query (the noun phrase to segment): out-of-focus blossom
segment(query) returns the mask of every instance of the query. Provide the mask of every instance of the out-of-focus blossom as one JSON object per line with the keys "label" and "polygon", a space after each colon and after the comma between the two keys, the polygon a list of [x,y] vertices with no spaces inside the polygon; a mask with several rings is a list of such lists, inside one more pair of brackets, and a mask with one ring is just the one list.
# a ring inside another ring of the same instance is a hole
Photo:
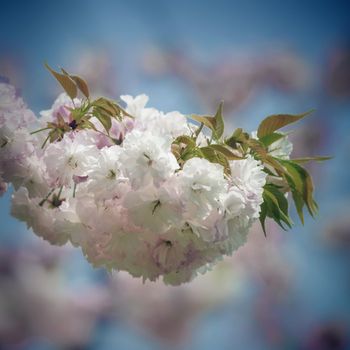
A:
{"label": "out-of-focus blossom", "polygon": [[342,98],[350,98],[350,46],[344,46],[346,45],[334,48],[329,57],[325,69],[325,79],[326,89],[331,95]]}
{"label": "out-of-focus blossom", "polygon": [[116,80],[118,80],[119,76],[117,68],[114,63],[115,59],[107,49],[103,47],[98,48],[94,47],[86,47],[85,49],[79,50],[79,53],[75,55],[72,61],[77,63],[73,66],[73,70],[86,79],[92,92],[97,95],[101,95],[114,96],[118,94],[118,84]]}
{"label": "out-of-focus blossom", "polygon": [[101,287],[89,286],[81,290],[69,286],[62,273],[62,263],[69,255],[69,250],[58,250],[43,243],[34,246],[30,246],[8,250],[2,249],[0,253],[0,337],[2,346],[18,346],[22,343],[44,339],[62,347],[68,347],[85,346],[90,340],[92,332],[98,319],[110,306],[108,292]]}
{"label": "out-of-focus blossom", "polygon": [[308,86],[310,79],[310,69],[306,62],[295,53],[287,51],[278,51],[255,56],[251,55],[226,57],[208,65],[197,62],[186,56],[181,52],[169,52],[158,49],[150,49],[144,59],[144,70],[155,77],[169,73],[177,75],[191,85],[197,93],[202,103],[208,108],[214,108],[220,100],[225,100],[225,108],[228,113],[235,111],[247,102],[262,89],[267,86],[288,92],[303,89]]}

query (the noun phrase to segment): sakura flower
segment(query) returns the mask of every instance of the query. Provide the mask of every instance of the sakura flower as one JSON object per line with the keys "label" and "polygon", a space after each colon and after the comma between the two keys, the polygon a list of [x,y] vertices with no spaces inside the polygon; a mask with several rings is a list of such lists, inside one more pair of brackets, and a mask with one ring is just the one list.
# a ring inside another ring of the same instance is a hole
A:
{"label": "sakura flower", "polygon": [[246,210],[247,215],[250,215],[254,218],[258,218],[260,210],[260,206],[263,201],[262,195],[263,191],[263,187],[266,182],[266,178],[267,174],[263,171],[263,167],[260,161],[255,160],[250,154],[246,159],[242,160],[232,161],[230,163],[232,183],[236,188],[238,188],[245,199]]}
{"label": "sakura flower", "polygon": [[114,197],[121,197],[124,189],[127,187],[128,180],[121,172],[121,164],[119,159],[122,151],[122,148],[118,146],[112,146],[101,149],[97,157],[97,161],[91,164],[91,166],[87,172],[89,181],[88,184],[88,190],[95,194],[94,195],[96,200],[101,200],[110,199]]}
{"label": "sakura flower", "polygon": [[176,139],[178,136],[182,135],[189,134],[189,129],[186,117],[180,113],[176,111],[170,112],[166,114],[157,110],[153,109],[149,109],[146,115],[148,118],[140,118],[135,120],[135,128],[140,130],[149,131],[154,135],[156,135],[160,137]]}
{"label": "sakura flower", "polygon": [[[33,153],[37,143],[37,138],[29,133],[37,123],[37,120],[33,112],[27,108],[21,97],[19,97],[15,88],[9,84],[0,82],[0,172],[6,182],[11,182],[13,177],[20,178],[23,174],[22,170],[25,159]],[[22,182],[17,180],[17,187]]]}
{"label": "sakura flower", "polygon": [[182,244],[181,240],[175,239],[170,240],[162,237],[157,242],[153,250],[152,255],[157,265],[161,268],[163,273],[168,273],[174,270],[177,271],[180,269],[181,265],[186,263],[186,245]]}
{"label": "sakura flower", "polygon": [[12,85],[5,83],[0,82],[0,129],[6,126],[9,130],[14,131],[19,128],[30,128],[33,123],[34,125],[37,121],[35,116],[33,112],[29,110],[23,100],[18,94],[16,90]]}
{"label": "sakura flower", "polygon": [[220,248],[225,255],[232,255],[232,253],[244,244],[245,244],[247,240],[247,236],[253,222],[253,219],[251,219],[246,215],[242,215],[240,216],[236,216],[227,220],[222,221],[218,223],[218,230],[226,235],[227,239],[220,242],[219,245]]}
{"label": "sakura flower", "polygon": [[14,175],[12,181],[15,185],[16,181],[26,188],[28,191],[29,197],[43,197],[50,191],[48,180],[47,170],[44,162],[41,157],[34,153],[26,158],[22,163],[22,170],[20,176],[18,173]]}
{"label": "sakura flower", "polygon": [[69,199],[59,200],[59,202],[50,202],[50,199],[43,203],[41,198],[29,198],[27,189],[21,187],[13,196],[12,207],[11,211],[12,215],[27,223],[28,228],[32,228],[35,233],[39,236],[53,244],[60,245],[65,244],[68,240],[71,233],[72,232],[82,228],[82,227],[76,214],[75,215],[74,199]]}
{"label": "sakura flower", "polygon": [[[173,111],[166,114],[161,113],[160,117],[156,121],[157,125],[153,125],[153,129],[158,131],[161,135],[168,135],[175,139],[176,138],[181,135],[188,134],[188,129],[187,120],[185,116],[177,111]],[[149,126],[152,127],[152,124]]]}
{"label": "sakura flower", "polygon": [[21,185],[22,180],[26,174],[25,169],[27,158],[34,154],[35,150],[35,143],[33,142],[34,138],[29,134],[27,130],[21,128],[13,132],[9,132],[8,127],[0,128],[0,140],[2,140],[2,147],[0,147],[0,168],[4,180],[8,182],[13,181],[14,185],[17,186]]}
{"label": "sakura flower", "polygon": [[135,128],[141,131],[150,131],[154,135],[162,137],[169,137],[175,138],[183,134],[188,133],[187,121],[184,115],[176,111],[165,114],[154,108],[145,108],[146,105],[149,99],[147,95],[139,95],[134,98],[128,94],[120,97],[127,104],[126,111],[135,117],[134,124]]}
{"label": "sakura flower", "polygon": [[134,117],[138,118],[142,117],[143,113],[144,113],[145,107],[149,99],[148,95],[143,94],[139,95],[134,98],[130,95],[123,95],[119,97],[127,104],[126,111]]}
{"label": "sakura flower", "polygon": [[176,285],[187,282],[193,279],[201,269],[205,270],[210,268],[209,264],[216,262],[221,256],[215,245],[209,244],[205,242],[193,232],[189,225],[185,225],[179,230],[170,230],[161,236],[155,246],[152,255],[164,275],[164,282],[167,284],[172,284]]}
{"label": "sakura flower", "polygon": [[145,230],[149,230],[159,234],[165,232],[173,226],[178,227],[183,220],[182,215],[182,208],[179,195],[174,187],[170,187],[170,183],[158,189],[154,186],[150,186],[147,188],[141,188],[136,191],[130,191],[125,197],[123,205],[128,211],[129,219],[135,224]]}
{"label": "sakura flower", "polygon": [[45,150],[44,158],[43,159],[46,165],[51,184],[55,186],[71,186],[73,181],[73,175],[82,176],[86,175],[90,164],[93,164],[97,162],[97,149],[95,146],[88,143],[80,142],[78,138],[72,139],[66,136],[61,141],[49,144]]}
{"label": "sakura flower", "polygon": [[76,213],[80,220],[84,225],[86,229],[82,236],[80,234],[72,236],[73,243],[85,247],[88,241],[94,241],[99,245],[101,240],[114,238],[118,239],[125,232],[123,227],[127,226],[127,221],[126,212],[122,205],[122,200],[116,197],[108,200],[102,200],[98,201],[87,187],[81,189],[81,191],[77,191],[76,196]]}
{"label": "sakura flower", "polygon": [[0,110],[1,112],[5,111],[9,111],[22,110],[25,105],[22,99],[18,97],[17,91],[16,91],[15,87],[9,84],[4,82],[0,82]]}
{"label": "sakura flower", "polygon": [[182,170],[178,175],[178,180],[181,191],[181,196],[185,210],[185,217],[193,223],[200,223],[210,212],[212,208],[217,208],[219,196],[226,192],[228,184],[224,177],[223,167],[221,165],[212,163],[205,159],[199,158],[192,158],[186,162]]}
{"label": "sakura flower", "polygon": [[130,179],[133,185],[137,188],[147,183],[152,182],[157,185],[159,184],[173,174],[175,170],[179,168],[177,161],[170,148],[170,140],[155,136],[148,132],[142,133],[136,130],[132,130],[126,137],[123,144],[123,151],[120,156],[121,163],[123,164],[123,169],[125,173]]}

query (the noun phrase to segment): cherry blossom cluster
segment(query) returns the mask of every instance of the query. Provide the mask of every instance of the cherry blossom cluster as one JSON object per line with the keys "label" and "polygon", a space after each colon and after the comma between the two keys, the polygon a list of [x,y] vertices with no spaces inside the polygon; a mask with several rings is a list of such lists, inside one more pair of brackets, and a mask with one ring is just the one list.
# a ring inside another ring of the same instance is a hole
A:
{"label": "cherry blossom cluster", "polygon": [[[208,122],[197,117],[201,124],[192,123],[179,112],[164,113],[154,108],[145,107],[149,97],[145,95],[134,97],[127,95],[121,96],[123,117],[104,119],[102,114],[92,115],[84,122],[86,127],[78,127],[77,110],[89,113],[89,106],[85,107],[87,99],[69,96],[65,93],[60,94],[49,110],[42,111],[39,119],[27,107],[12,85],[2,82],[0,88],[0,188],[3,193],[9,183],[14,187],[11,214],[23,222],[37,235],[55,245],[70,243],[81,248],[86,259],[95,267],[103,267],[109,270],[125,270],[133,276],[154,281],[161,276],[166,284],[176,285],[192,280],[196,274],[205,272],[226,255],[230,255],[246,241],[250,226],[260,217],[267,183],[273,186],[279,178],[272,167],[266,166],[256,152],[252,152],[254,143],[248,148],[239,142],[238,132],[236,149],[225,145],[226,154],[213,131],[212,138],[207,132]],[[266,148],[274,157],[289,159],[291,145],[287,138],[278,138]],[[252,135],[250,139],[257,141],[258,136]]]}

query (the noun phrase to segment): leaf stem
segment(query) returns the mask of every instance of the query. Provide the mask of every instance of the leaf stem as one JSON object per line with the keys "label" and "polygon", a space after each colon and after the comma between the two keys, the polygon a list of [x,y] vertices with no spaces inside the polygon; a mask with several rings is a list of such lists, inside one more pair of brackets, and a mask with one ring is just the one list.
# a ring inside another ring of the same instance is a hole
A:
{"label": "leaf stem", "polygon": [[32,135],[38,133],[42,131],[48,130],[51,128],[49,127],[44,127],[46,128],[42,128],[32,132],[29,134]]}
{"label": "leaf stem", "polygon": [[57,197],[59,200],[63,189],[63,186],[61,186],[58,193]]}
{"label": "leaf stem", "polygon": [[39,206],[43,206],[43,205],[48,199],[53,192],[54,192],[55,188],[51,189],[44,199],[41,201],[40,200]]}
{"label": "leaf stem", "polygon": [[45,146],[50,137],[50,133],[45,140],[42,146],[41,147],[42,150]]}

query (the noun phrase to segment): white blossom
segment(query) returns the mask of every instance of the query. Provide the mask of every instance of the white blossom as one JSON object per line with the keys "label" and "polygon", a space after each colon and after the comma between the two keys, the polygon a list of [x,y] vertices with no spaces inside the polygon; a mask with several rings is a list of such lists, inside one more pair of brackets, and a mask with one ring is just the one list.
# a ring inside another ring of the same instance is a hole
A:
{"label": "white blossom", "polygon": [[59,142],[49,144],[45,150],[44,158],[43,159],[46,165],[49,177],[52,185],[61,186],[71,186],[73,182],[73,176],[86,176],[89,169],[89,165],[97,162],[97,149],[94,145],[84,142],[86,140],[78,140],[78,138],[72,139],[67,135]]}
{"label": "white blossom", "polygon": [[245,210],[246,214],[254,218],[258,218],[260,210],[260,206],[263,201],[262,195],[263,193],[263,187],[266,182],[266,178],[267,174],[263,170],[263,166],[260,161],[255,160],[250,154],[245,160],[230,161],[231,174],[232,180],[232,185],[237,188],[244,197],[245,201]]}
{"label": "white blossom", "polygon": [[120,156],[122,166],[126,174],[130,179],[132,183],[136,188],[148,183],[151,181],[155,184],[158,184],[165,180],[175,172],[179,167],[179,166],[175,157],[171,151],[171,140],[166,138],[162,138],[158,136],[154,136],[149,132],[142,133],[137,130],[132,130],[126,137],[123,144],[123,151]]}
{"label": "white blossom", "polygon": [[181,226],[183,219],[182,214],[182,208],[179,196],[174,185],[167,183],[159,189],[153,186],[143,187],[136,191],[131,191],[126,195],[123,203],[124,207],[128,209],[128,214],[131,221],[136,225],[140,227],[144,230],[149,230],[159,234],[164,232],[173,227]]}
{"label": "white blossom", "polygon": [[128,186],[129,180],[122,174],[121,170],[120,155],[122,151],[121,147],[118,146],[104,147],[98,154],[96,162],[91,162],[91,167],[87,170],[88,178],[88,183],[87,185],[88,191],[94,194],[96,200],[104,200],[116,197],[121,197],[124,191]]}
{"label": "white blossom", "polygon": [[11,212],[13,216],[27,223],[28,228],[32,228],[35,233],[39,236],[53,244],[61,245],[67,242],[71,233],[72,232],[82,228],[82,224],[80,223],[75,211],[75,206],[74,199],[63,199],[60,205],[56,205],[48,201],[42,204],[42,200],[39,198],[29,198],[27,190],[23,187],[13,194],[12,208]]}
{"label": "white blossom", "polygon": [[178,180],[181,191],[181,196],[185,210],[185,215],[188,220],[195,224],[200,224],[205,217],[208,216],[212,209],[218,207],[218,201],[221,195],[227,191],[228,184],[224,177],[223,167],[221,165],[212,163],[205,159],[199,158],[192,158],[185,163],[182,171],[178,173]]}

